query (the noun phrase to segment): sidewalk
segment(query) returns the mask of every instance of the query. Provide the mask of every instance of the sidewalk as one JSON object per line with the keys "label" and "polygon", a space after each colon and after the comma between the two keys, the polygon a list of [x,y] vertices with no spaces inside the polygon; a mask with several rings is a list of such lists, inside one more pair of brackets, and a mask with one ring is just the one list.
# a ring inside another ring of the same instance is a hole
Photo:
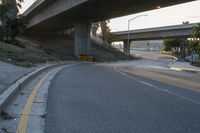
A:
{"label": "sidewalk", "polygon": [[33,67],[27,68],[17,66],[3,62],[0,61],[0,95],[11,85],[16,82],[16,81],[29,73],[35,71],[33,70],[37,70],[37,69],[42,67],[48,64],[49,63],[45,64],[40,64]]}
{"label": "sidewalk", "polygon": [[173,63],[168,64],[168,67],[173,70],[181,71],[185,71],[197,73],[200,73],[200,68],[198,67],[193,66],[189,63],[191,62],[177,62],[179,61],[175,62],[172,64]]}
{"label": "sidewalk", "polygon": [[0,61],[0,94],[13,83],[18,79],[24,75],[34,70],[32,69],[34,68],[25,68],[16,66],[11,64],[5,63]]}

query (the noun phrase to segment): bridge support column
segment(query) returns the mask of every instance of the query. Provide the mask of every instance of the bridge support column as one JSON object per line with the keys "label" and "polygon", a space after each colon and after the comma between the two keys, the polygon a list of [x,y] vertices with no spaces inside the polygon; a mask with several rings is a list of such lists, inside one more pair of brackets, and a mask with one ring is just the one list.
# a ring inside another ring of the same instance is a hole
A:
{"label": "bridge support column", "polygon": [[78,57],[80,57],[78,56],[82,54],[85,55],[89,55],[90,53],[90,38],[91,22],[89,21],[79,21],[77,22],[76,22],[74,26],[75,30],[74,40],[75,48],[75,56]]}
{"label": "bridge support column", "polygon": [[127,40],[124,40],[123,42],[124,48],[123,50],[125,52],[123,53],[130,54],[130,43],[129,45]]}

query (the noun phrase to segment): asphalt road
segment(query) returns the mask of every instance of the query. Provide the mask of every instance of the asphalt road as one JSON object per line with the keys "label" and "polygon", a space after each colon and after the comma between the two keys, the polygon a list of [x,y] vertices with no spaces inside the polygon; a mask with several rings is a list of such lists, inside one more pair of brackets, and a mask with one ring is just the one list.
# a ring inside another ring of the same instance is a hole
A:
{"label": "asphalt road", "polygon": [[[47,133],[200,133],[200,94],[198,91],[198,87],[200,90],[198,74],[181,73],[168,70],[162,63],[157,62],[159,67],[156,68],[148,67],[150,63],[155,65],[155,60],[148,61],[147,66],[144,60],[133,62],[132,64],[128,63],[83,64],[64,69],[57,75],[50,85],[47,106],[47,117],[45,131]],[[182,82],[188,85],[188,87],[177,85]],[[192,76],[190,80],[188,75]],[[170,78],[176,78],[171,81]],[[188,84],[184,82],[189,82]]]}
{"label": "asphalt road", "polygon": [[160,52],[152,51],[132,51],[132,54],[135,54],[140,56],[144,59],[137,61],[135,61],[131,63],[128,64],[130,65],[123,64],[124,67],[126,72],[128,68],[128,71],[139,76],[140,76],[156,80],[157,81],[162,82],[173,85],[179,87],[196,91],[200,92],[200,83],[199,85],[200,79],[200,74],[193,73],[187,72],[183,72],[171,70],[167,65],[168,64],[171,62],[172,62],[172,57],[168,55],[164,55],[159,53]]}

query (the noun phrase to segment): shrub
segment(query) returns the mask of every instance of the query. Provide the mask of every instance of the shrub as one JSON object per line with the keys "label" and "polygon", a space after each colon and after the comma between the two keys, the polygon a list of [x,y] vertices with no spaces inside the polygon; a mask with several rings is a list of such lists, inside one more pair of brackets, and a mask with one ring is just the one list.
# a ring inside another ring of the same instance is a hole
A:
{"label": "shrub", "polygon": [[178,52],[178,50],[180,47],[181,40],[175,39],[171,39],[173,40],[165,40],[164,43],[166,52],[167,51],[175,50],[175,52]]}
{"label": "shrub", "polygon": [[3,41],[4,39],[7,35],[6,36],[6,32],[5,27],[4,29],[1,25],[0,27],[0,41]]}
{"label": "shrub", "polygon": [[9,38],[5,38],[3,41],[7,43],[9,43],[13,45],[21,48],[25,48],[25,45],[19,41],[15,39]]}
{"label": "shrub", "polygon": [[190,42],[190,46],[189,44],[191,51],[194,51],[200,55],[200,23],[198,24],[197,25],[193,27],[193,36],[191,41]]}

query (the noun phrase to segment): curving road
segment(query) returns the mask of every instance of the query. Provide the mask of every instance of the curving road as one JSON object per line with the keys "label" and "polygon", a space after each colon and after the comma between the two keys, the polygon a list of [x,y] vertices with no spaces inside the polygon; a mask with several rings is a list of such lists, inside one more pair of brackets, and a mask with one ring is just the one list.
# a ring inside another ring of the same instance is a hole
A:
{"label": "curving road", "polygon": [[155,53],[148,54],[148,59],[140,60],[132,62],[106,63],[85,63],[68,68],[66,68],[59,72],[52,82],[49,91],[47,107],[47,117],[45,131],[47,133],[119,133],[200,133],[200,93],[199,74],[171,71],[166,67],[166,63],[170,61],[168,57]]}

